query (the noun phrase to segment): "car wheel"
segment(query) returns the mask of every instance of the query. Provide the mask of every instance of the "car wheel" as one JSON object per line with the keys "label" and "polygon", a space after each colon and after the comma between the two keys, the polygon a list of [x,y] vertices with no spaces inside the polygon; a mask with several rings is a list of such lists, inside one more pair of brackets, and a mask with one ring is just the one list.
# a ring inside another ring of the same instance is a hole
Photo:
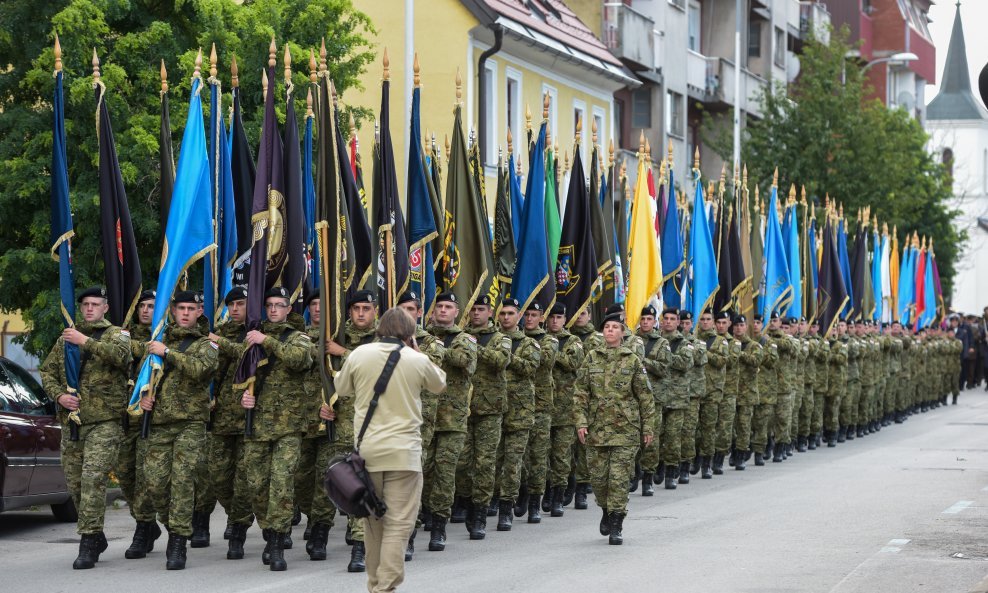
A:
{"label": "car wheel", "polygon": [[64,503],[51,505],[51,507],[53,514],[58,521],[71,523],[78,521],[78,512],[71,498],[68,498]]}

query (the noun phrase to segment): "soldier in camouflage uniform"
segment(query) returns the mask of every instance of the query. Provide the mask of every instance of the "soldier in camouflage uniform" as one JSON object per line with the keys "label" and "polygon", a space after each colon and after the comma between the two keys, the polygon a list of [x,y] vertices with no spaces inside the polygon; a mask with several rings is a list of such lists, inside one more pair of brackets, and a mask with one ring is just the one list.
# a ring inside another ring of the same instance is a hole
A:
{"label": "soldier in camouflage uniform", "polygon": [[[590,488],[590,477],[586,462],[586,449],[584,444],[576,440],[574,446],[573,474],[576,485],[574,508],[580,510],[587,510],[587,498]],[[583,344],[584,357],[592,350],[603,347],[603,336],[595,330],[588,307],[579,312],[570,332],[575,336],[579,338]]]}
{"label": "soldier in camouflage uniform", "polygon": [[756,466],[764,465],[764,453],[769,442],[769,435],[776,405],[778,400],[778,377],[780,362],[780,357],[777,344],[763,332],[763,320],[761,315],[755,315],[753,322],[753,338],[762,348],[757,384],[759,397],[758,402],[753,411],[752,424],[751,448],[754,452],[754,461]]}
{"label": "soldier in camouflage uniform", "polygon": [[[92,569],[108,544],[103,532],[107,475],[116,460],[123,435],[120,420],[125,408],[127,377],[131,361],[129,332],[110,324],[104,317],[109,308],[104,288],[94,287],[82,292],[78,299],[83,320],[76,325],[65,329],[40,368],[44,388],[49,398],[58,404],[58,420],[66,428],[75,420],[68,415],[72,412],[78,413],[78,440],[71,440],[69,430],[63,430],[60,446],[61,460],[67,486],[78,513],[77,531],[81,536],[78,556],[72,565],[74,569]],[[77,392],[67,387],[64,356],[67,343],[80,349],[80,365]]]}
{"label": "soldier in camouflage uniform", "polygon": [[[804,316],[799,322],[799,335],[803,348],[803,354],[801,366],[803,384],[802,401],[795,421],[796,445],[798,452],[805,452],[809,449],[811,427],[815,401],[813,387],[816,374],[816,368],[815,349],[818,343],[810,337],[809,324]],[[812,446],[815,450],[815,440]]]}
{"label": "soldier in camouflage uniform", "polygon": [[[914,388],[913,382],[915,358],[918,349],[915,340],[908,329],[900,324],[898,330],[902,340],[902,346],[900,374],[897,384],[898,391],[897,395],[895,424],[902,423],[907,419],[911,411],[912,399]],[[896,324],[893,324],[893,333],[896,329]]]}
{"label": "soldier in camouflage uniform", "polygon": [[189,291],[181,291],[174,294],[171,307],[171,316],[174,321],[166,330],[163,342],[152,341],[147,344],[147,352],[163,358],[163,371],[154,393],[145,393],[139,404],[144,413],[153,413],[150,437],[138,442],[138,458],[143,465],[138,472],[138,489],[146,489],[158,515],[169,531],[166,568],[170,570],[184,569],[186,561],[186,543],[192,532],[195,475],[206,440],[205,425],[209,415],[209,385],[218,367],[218,346],[210,341],[198,321],[201,310],[202,295]]}
{"label": "soldier in camouflage uniform", "polygon": [[736,372],[736,380],[738,384],[737,408],[735,417],[734,428],[735,439],[732,465],[739,471],[745,470],[747,461],[751,451],[752,423],[754,412],[760,402],[759,389],[761,382],[759,378],[762,360],[762,347],[760,343],[749,336],[747,330],[747,318],[743,315],[737,315],[733,321],[732,328],[735,340],[741,345]]}
{"label": "soldier in camouflage uniform", "polygon": [[814,404],[810,430],[811,431],[808,449],[814,449],[823,445],[823,425],[824,413],[830,382],[830,343],[829,338],[820,334],[820,324],[815,321],[811,327],[811,340],[816,342],[813,354],[815,361],[815,368],[813,384]]}
{"label": "soldier in camouflage uniform", "polygon": [[659,441],[657,437],[662,431],[662,412],[664,408],[664,394],[662,390],[662,383],[668,372],[671,356],[669,341],[662,336],[657,326],[657,311],[651,304],[642,308],[637,334],[645,343],[645,357],[643,362],[652,390],[655,411],[652,432],[656,437],[647,445],[643,442],[641,448],[640,464],[643,469],[642,486],[642,496],[650,496],[654,494],[653,482],[654,474],[661,462]]}
{"label": "soldier in camouflage uniform", "polygon": [[858,405],[858,421],[856,425],[856,436],[860,438],[871,432],[875,413],[875,392],[878,379],[878,359],[880,355],[880,346],[872,333],[872,323],[869,319],[861,324],[860,332],[862,347],[861,376],[861,394]]}
{"label": "soldier in camouflage uniform", "polygon": [[[705,394],[700,401],[698,432],[697,437],[700,461],[700,471],[702,480],[713,478],[712,465],[719,423],[720,408],[723,403],[727,368],[730,356],[730,345],[723,335],[715,328],[714,314],[710,308],[700,315],[700,329],[698,337],[704,347],[707,357],[707,364],[703,366],[705,377]],[[721,313],[726,320],[728,315],[725,311]]]}
{"label": "soldier in camouflage uniform", "polygon": [[717,334],[725,340],[728,350],[726,365],[724,369],[724,382],[723,395],[717,413],[717,420],[714,445],[715,451],[713,457],[713,475],[722,475],[724,461],[731,448],[737,405],[739,378],[737,369],[741,352],[741,342],[732,335],[730,330],[732,322],[731,314],[725,310],[715,315],[715,327]]}
{"label": "soldier in camouflage uniform", "polygon": [[793,382],[792,388],[794,393],[789,424],[790,439],[785,449],[785,455],[790,458],[797,449],[796,444],[800,435],[799,417],[805,403],[806,395],[805,387],[807,363],[809,352],[808,341],[804,338],[805,326],[805,318],[798,319],[794,317],[790,319],[790,334],[797,348],[796,361],[792,376]]}
{"label": "soldier in camouflage uniform", "polygon": [[246,334],[246,288],[234,286],[224,298],[230,318],[216,328],[216,332],[209,335],[210,339],[219,346],[218,368],[213,381],[213,398],[211,402],[212,429],[208,435],[206,463],[210,480],[209,491],[212,495],[208,500],[204,494],[197,499],[197,513],[193,514],[194,540],[197,519],[205,527],[207,539],[209,515],[218,500],[227,513],[227,526],[230,533],[227,559],[242,559],[247,530],[253,522],[246,486],[246,475],[238,470],[243,454],[244,411],[239,401],[239,393],[233,389],[234,374],[244,349],[243,341]]}
{"label": "soldier in camouflage uniform", "polygon": [[859,340],[856,335],[856,324],[855,320],[849,320],[846,324],[847,329],[842,340],[847,348],[847,357],[846,390],[842,398],[839,415],[839,429],[837,442],[842,444],[846,440],[853,440],[854,436],[853,430],[857,420],[857,406],[861,388],[860,375],[862,348]]}
{"label": "soldier in camouflage uniform", "polygon": [[881,336],[883,353],[882,364],[883,376],[882,399],[882,416],[879,427],[889,426],[893,421],[895,412],[896,382],[900,371],[902,342],[893,332],[894,324],[889,324]]}
{"label": "soldier in camouflage uniform", "polygon": [[786,319],[784,325],[781,318],[773,314],[770,321],[769,338],[779,354],[779,361],[775,367],[776,373],[775,387],[776,397],[770,415],[769,425],[770,435],[765,454],[766,459],[771,454],[773,462],[782,462],[785,458],[785,448],[791,439],[790,429],[791,413],[793,402],[793,384],[795,380],[795,371],[798,364],[798,345],[789,333],[791,326],[791,319]]}
{"label": "soldier in camouflage uniform", "polygon": [[588,445],[588,460],[596,499],[602,510],[600,533],[609,537],[609,545],[623,544],[623,522],[627,512],[628,492],[626,485],[634,470],[634,461],[640,443],[650,444],[653,438],[654,397],[640,359],[630,348],[622,345],[624,326],[620,314],[612,313],[604,318],[603,328],[606,347],[589,353],[576,381],[575,387],[577,436]]}
{"label": "soldier in camouflage uniform", "polygon": [[459,307],[454,293],[446,292],[437,296],[433,312],[433,323],[426,329],[442,342],[447,351],[441,368],[447,374],[447,389],[439,397],[433,439],[425,455],[423,504],[431,514],[432,519],[429,551],[441,551],[445,549],[446,541],[445,527],[450,514],[455,492],[455,475],[457,463],[465,441],[472,387],[471,378],[477,367],[477,339],[460,328],[455,322],[459,314]]}
{"label": "soldier in camouflage uniform", "polygon": [[666,308],[662,315],[661,336],[668,341],[670,348],[668,371],[662,380],[660,390],[664,395],[664,409],[662,415],[662,431],[660,439],[660,455],[662,463],[657,473],[657,480],[664,479],[666,489],[675,489],[680,475],[680,462],[682,458],[682,437],[684,421],[690,404],[690,372],[695,363],[694,346],[679,330],[679,311],[675,308]]}
{"label": "soldier in camouflage uniform", "polygon": [[245,472],[248,493],[253,511],[266,537],[267,545],[261,561],[273,571],[285,571],[288,565],[284,558],[285,537],[290,533],[294,506],[294,481],[299,459],[302,432],[307,428],[309,409],[304,381],[298,381],[298,376],[312,366],[312,342],[304,332],[304,323],[301,316],[291,312],[290,294],[285,287],[274,287],[265,294],[267,318],[258,330],[247,331],[245,345],[263,347],[268,363],[259,368],[252,388],[242,394],[241,405],[246,409],[254,409],[253,435],[245,436],[241,471]]}
{"label": "soldier in camouflage uniform", "polygon": [[[131,420],[128,413],[122,414],[123,436],[113,471],[129,509],[131,515],[137,523],[131,544],[125,552],[125,558],[132,559],[143,558],[153,550],[154,542],[161,536],[161,530],[157,523],[154,508],[148,499],[147,492],[136,488],[137,480],[137,449],[141,423]],[[146,345],[151,337],[151,326],[156,298],[155,290],[144,290],[139,297],[137,306],[126,328],[130,334],[131,362],[129,370],[128,392],[123,398],[128,399],[139,371],[139,364],[145,353]]]}
{"label": "soldier in camouflage uniform", "polygon": [[693,346],[694,366],[687,372],[689,379],[688,384],[689,402],[684,419],[683,428],[681,433],[679,473],[678,484],[689,484],[689,475],[699,473],[699,462],[696,445],[700,406],[706,395],[706,380],[704,367],[707,363],[706,345],[700,340],[696,338],[693,332],[693,318],[692,313],[686,310],[680,310],[680,330],[689,344]]}
{"label": "soldier in camouflage uniform", "polygon": [[541,304],[533,301],[525,312],[524,319],[525,334],[538,342],[540,347],[540,361],[539,368],[534,377],[535,397],[534,425],[530,432],[525,456],[524,487],[514,510],[516,516],[522,516],[525,511],[525,503],[527,498],[528,523],[539,523],[541,519],[540,501],[544,492],[548,470],[548,461],[551,433],[554,388],[552,372],[558,350],[558,341],[553,336],[549,335],[541,325],[544,319],[544,312]]}
{"label": "soldier in camouflage uniform", "polygon": [[566,329],[567,313],[565,305],[557,302],[550,311],[547,323],[548,334],[557,340],[559,349],[552,371],[555,390],[552,413],[549,461],[550,513],[552,517],[562,517],[564,512],[564,494],[570,474],[573,455],[573,445],[575,440],[573,385],[584,358],[583,343]]}
{"label": "soldier in camouflage uniform", "polygon": [[467,332],[477,340],[477,367],[471,379],[472,389],[466,439],[459,457],[456,474],[456,491],[461,500],[459,505],[466,508],[466,525],[472,541],[485,539],[487,510],[493,495],[496,470],[496,455],[502,432],[503,415],[507,410],[507,399],[505,369],[511,359],[511,340],[499,332],[492,320],[493,310],[490,295],[479,296],[470,311],[470,325]]}
{"label": "soldier in camouflage uniform", "polygon": [[825,398],[823,423],[828,447],[836,447],[839,428],[839,417],[841,402],[847,387],[847,371],[848,349],[846,337],[847,323],[842,320],[836,323],[836,336],[831,328],[829,339],[829,346],[830,350],[828,358],[829,373],[828,390]]}

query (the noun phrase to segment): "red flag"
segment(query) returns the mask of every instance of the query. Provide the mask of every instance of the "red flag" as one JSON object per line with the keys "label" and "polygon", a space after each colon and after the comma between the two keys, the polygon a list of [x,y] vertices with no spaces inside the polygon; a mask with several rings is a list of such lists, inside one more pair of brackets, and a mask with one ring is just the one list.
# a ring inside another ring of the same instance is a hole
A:
{"label": "red flag", "polygon": [[916,291],[915,292],[915,316],[914,314],[915,323],[914,328],[919,329],[919,320],[925,309],[925,291],[927,287],[925,285],[925,271],[926,265],[925,248],[918,253],[917,260],[915,282]]}

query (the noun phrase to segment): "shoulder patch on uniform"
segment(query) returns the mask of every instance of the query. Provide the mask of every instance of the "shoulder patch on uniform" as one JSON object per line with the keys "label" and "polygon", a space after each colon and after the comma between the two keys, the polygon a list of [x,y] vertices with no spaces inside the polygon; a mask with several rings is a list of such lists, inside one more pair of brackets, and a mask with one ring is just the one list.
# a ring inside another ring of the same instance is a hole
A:
{"label": "shoulder patch on uniform", "polygon": [[120,329],[119,333],[124,336],[128,337],[128,339],[131,335],[129,331],[125,329]]}
{"label": "shoulder patch on uniform", "polygon": [[470,334],[463,333],[462,335],[466,336],[467,339],[474,343],[477,343],[477,341],[476,337]]}
{"label": "shoulder patch on uniform", "polygon": [[540,350],[541,348],[541,344],[540,346],[539,342],[533,340],[533,341],[535,348]]}
{"label": "shoulder patch on uniform", "polygon": [[218,346],[217,342],[211,341],[209,341],[210,346],[215,350],[218,350]]}

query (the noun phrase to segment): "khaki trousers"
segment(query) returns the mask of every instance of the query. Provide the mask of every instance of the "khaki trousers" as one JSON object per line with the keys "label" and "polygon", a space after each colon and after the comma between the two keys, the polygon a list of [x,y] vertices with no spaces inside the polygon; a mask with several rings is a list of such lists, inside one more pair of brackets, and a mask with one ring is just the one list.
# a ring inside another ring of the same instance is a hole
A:
{"label": "khaki trousers", "polygon": [[381,519],[370,517],[364,519],[364,539],[368,580],[368,592],[373,593],[387,593],[395,591],[404,580],[404,554],[407,542],[414,529],[422,493],[423,477],[422,472],[408,471],[387,471],[383,472],[368,472],[378,494],[387,506],[387,511]]}

